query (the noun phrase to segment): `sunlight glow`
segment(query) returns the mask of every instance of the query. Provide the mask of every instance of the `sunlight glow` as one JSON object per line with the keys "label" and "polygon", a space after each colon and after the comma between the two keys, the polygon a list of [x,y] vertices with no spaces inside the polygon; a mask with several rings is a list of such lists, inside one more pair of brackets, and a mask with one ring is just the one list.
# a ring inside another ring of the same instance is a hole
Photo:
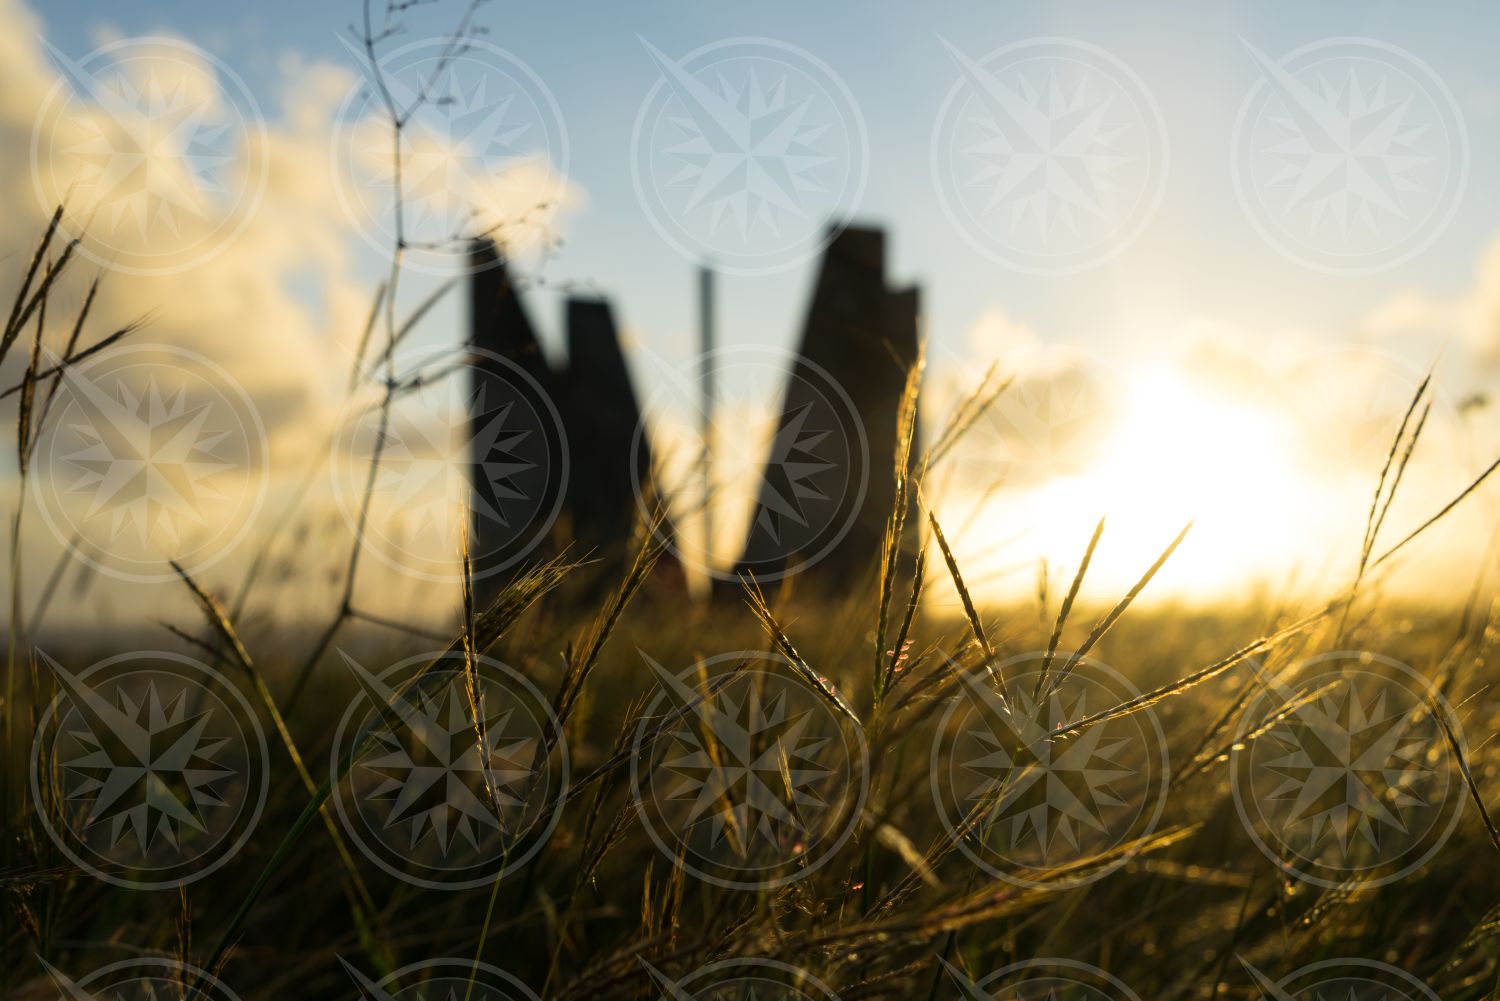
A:
{"label": "sunlight glow", "polygon": [[[1195,522],[1189,538],[1152,585],[1154,595],[1198,598],[1242,592],[1250,577],[1289,573],[1317,521],[1307,506],[1322,492],[1298,461],[1293,424],[1275,410],[1216,395],[1173,368],[1143,371],[1132,378],[1123,408],[1099,460],[1076,475],[1057,476],[987,505],[966,542],[973,552],[988,552],[987,562],[1020,570],[1046,559],[1053,577],[1070,578],[1097,518],[1106,517],[1106,531],[1089,574],[1090,585],[1117,593],[1132,584],[1188,521]],[[1032,573],[994,574],[990,596],[1032,587]],[[1016,525],[1030,528],[1017,537]]]}

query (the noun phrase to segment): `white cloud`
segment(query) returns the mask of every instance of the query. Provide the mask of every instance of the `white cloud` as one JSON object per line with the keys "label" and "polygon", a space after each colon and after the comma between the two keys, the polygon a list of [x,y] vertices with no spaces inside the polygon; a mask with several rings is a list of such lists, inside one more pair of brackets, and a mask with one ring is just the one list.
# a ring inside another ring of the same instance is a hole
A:
{"label": "white cloud", "polygon": [[[934,357],[928,375],[930,410],[940,415],[974,386],[993,360],[1016,379],[973,430],[938,479],[948,488],[936,502],[945,521],[970,527],[953,542],[961,560],[987,596],[1026,599],[1038,560],[1062,564],[1069,573],[1097,518],[1108,516],[1113,541],[1092,572],[1103,598],[1130,584],[1186,517],[1199,519],[1189,543],[1152,588],[1177,598],[1241,596],[1253,581],[1276,586],[1296,571],[1316,586],[1337,587],[1354,565],[1370,496],[1402,415],[1427,370],[1382,341],[1308,329],[1254,330],[1226,318],[1198,317],[1114,337],[1108,352],[1087,352],[992,307],[969,330],[970,353]],[[1458,406],[1439,373],[1423,433],[1381,537],[1387,546],[1456,496],[1500,447],[1493,423]],[[1427,599],[1465,588],[1475,568],[1469,539],[1483,528],[1494,493],[1484,490],[1406,555],[1413,566],[1392,581],[1395,591]],[[1451,304],[1420,300],[1411,315],[1478,333],[1500,306],[1500,252],[1490,252],[1475,293]],[[1458,373],[1464,373],[1473,337],[1451,350]],[[1389,305],[1365,330],[1397,316]]]}
{"label": "white cloud", "polygon": [[[94,260],[82,262],[51,304],[53,344],[60,344],[90,278],[104,268],[90,329],[103,332],[145,315],[152,319],[134,340],[177,346],[208,357],[231,374],[253,399],[269,437],[272,501],[261,509],[257,533],[273,525],[281,514],[276,498],[287,494],[324,447],[341,407],[354,345],[362,332],[374,287],[385,275],[362,273],[360,236],[338,196],[332,133],[338,109],[358,81],[349,69],[287,53],[279,61],[280,87],[258,96],[265,121],[246,124],[232,77],[174,40],[130,50],[133,62],[119,75],[142,88],[139,97],[150,108],[201,115],[215,155],[228,154],[204,178],[168,155],[150,164],[159,172],[132,189],[101,173],[102,152],[127,147],[138,124],[105,93],[76,94],[57,115],[59,89],[69,86],[45,49],[46,26],[17,0],[0,0],[0,63],[6,66],[6,86],[0,89],[0,196],[8,211],[0,243],[0,301],[8,302],[51,209],[37,186],[67,193],[72,222],[94,226]],[[109,263],[131,263],[175,239],[186,249],[169,273],[122,273]],[[524,176],[493,181],[508,192],[536,190],[540,184],[534,167]],[[544,179],[564,202],[576,204],[582,195],[557,176]],[[255,533],[234,556],[242,564],[254,551]],[[161,207],[179,193],[186,202],[166,217]],[[315,512],[327,492],[316,488],[308,499]],[[45,568],[52,558],[43,551],[27,565]],[[13,383],[19,359],[11,358],[4,382]],[[34,533],[39,552],[56,542]],[[408,285],[413,301],[424,292]],[[61,53],[76,62],[86,54]],[[342,550],[346,540],[327,540]]]}
{"label": "white cloud", "polygon": [[1419,336],[1445,341],[1454,338],[1479,361],[1487,365],[1500,364],[1500,238],[1496,238],[1485,251],[1477,263],[1471,288],[1456,296],[1441,297],[1410,290],[1403,291],[1393,296],[1370,314],[1365,325],[1371,335],[1380,338]]}

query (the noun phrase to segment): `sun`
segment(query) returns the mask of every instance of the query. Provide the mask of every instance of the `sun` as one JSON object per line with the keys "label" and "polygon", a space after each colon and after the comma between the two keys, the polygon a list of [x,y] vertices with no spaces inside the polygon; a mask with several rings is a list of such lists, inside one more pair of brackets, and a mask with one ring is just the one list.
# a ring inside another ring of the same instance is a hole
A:
{"label": "sun", "polygon": [[1290,476],[1292,469],[1286,461],[1290,430],[1272,410],[1229,399],[1200,386],[1175,369],[1146,370],[1132,380],[1117,428],[1096,473],[1117,481],[1137,480],[1152,487],[1153,507],[1163,505],[1194,517],[1210,513],[1206,508],[1221,506],[1226,484],[1254,469],[1256,475]]}
{"label": "sun", "polygon": [[[1152,597],[1218,598],[1243,594],[1247,583],[1268,579],[1297,564],[1312,526],[1304,504],[1318,489],[1301,462],[1294,424],[1283,411],[1250,395],[1224,391],[1173,365],[1127,371],[1114,411],[1099,432],[1107,437],[1087,465],[996,493],[993,508],[978,516],[967,548],[983,552],[991,567],[1033,570],[1044,560],[1053,576],[1071,576],[1097,519],[1106,518],[1106,533],[1089,571],[1088,582],[1103,593],[1121,592],[1133,584],[1187,522],[1194,522],[1189,537],[1151,584]],[[1032,574],[998,572],[992,596],[1013,596],[1032,586]]]}
{"label": "sun", "polygon": [[1291,424],[1278,410],[1212,389],[1175,368],[1141,371],[1131,380],[1116,427],[1097,465],[1083,474],[1083,494],[1094,500],[1095,515],[1108,517],[1114,537],[1114,556],[1100,565],[1100,572],[1114,571],[1124,579],[1135,579],[1188,520],[1194,522],[1192,544],[1179,549],[1159,583],[1197,592],[1239,591],[1252,568],[1270,570],[1283,557],[1295,563],[1301,534],[1297,513],[1298,499],[1310,489],[1295,460],[1296,442]]}

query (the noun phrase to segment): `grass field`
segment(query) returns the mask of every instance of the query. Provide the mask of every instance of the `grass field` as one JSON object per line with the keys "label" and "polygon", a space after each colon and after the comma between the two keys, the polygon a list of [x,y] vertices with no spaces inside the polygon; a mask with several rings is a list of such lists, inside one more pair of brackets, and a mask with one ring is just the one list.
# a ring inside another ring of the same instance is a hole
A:
{"label": "grass field", "polygon": [[[10,524],[10,606],[1,749],[3,997],[112,1001],[178,998],[556,999],[993,998],[999,1001],[1163,1001],[1218,998],[1314,1001],[1472,1001],[1500,997],[1500,834],[1486,807],[1500,803],[1493,546],[1476,539],[1467,601],[1421,605],[1389,597],[1388,585],[1428,531],[1489,486],[1494,465],[1415,525],[1386,523],[1434,401],[1430,382],[1418,384],[1371,482],[1358,561],[1329,593],[1190,608],[1150,600],[1153,577],[1193,540],[1190,526],[1112,600],[1080,599],[1105,523],[1031,602],[976,602],[924,489],[1007,384],[990,376],[948,415],[930,414],[917,365],[896,415],[901,443],[887,470],[897,499],[865,577],[820,594],[793,579],[776,590],[746,576],[699,603],[661,581],[667,546],[642,524],[618,578],[599,583],[588,552],[526,563],[481,603],[467,571],[451,589],[455,615],[392,627],[353,603],[367,541],[369,485],[347,539],[250,581],[285,605],[332,611],[284,623],[173,562],[196,618],[148,622],[128,635],[80,630],[38,649],[26,626],[69,598],[18,555],[38,521],[27,494],[37,447],[69,370],[129,343],[138,326],[98,331],[89,316],[99,282],[84,285],[76,317],[55,305],[80,256],[60,207],[29,260],[12,264],[20,287],[0,338],[0,360],[23,372],[14,388],[19,489]],[[396,302],[407,244],[398,237],[350,379],[382,390],[381,432],[400,385],[391,358],[430,303],[402,316]],[[364,42],[377,80],[381,42],[365,11]]]}
{"label": "grass field", "polygon": [[[159,957],[181,964],[155,972],[157,993],[234,990],[240,997],[467,996],[628,997],[1109,997],[1170,998],[1324,996],[1330,982],[1353,997],[1419,997],[1411,976],[1447,1000],[1490,997],[1496,989],[1496,835],[1480,805],[1497,782],[1489,676],[1495,633],[1488,588],[1481,577],[1466,608],[1388,606],[1380,588],[1397,549],[1377,531],[1420,426],[1421,387],[1393,444],[1351,587],[1319,606],[1197,611],[1128,608],[1155,570],[1111,608],[1073,607],[1093,541],[1070,591],[1027,607],[923,609],[913,582],[943,575],[967,595],[935,520],[922,553],[900,551],[896,521],[867,581],[839,601],[806,599],[792,587],[689,607],[650,584],[660,545],[645,545],[612,596],[584,606],[562,559],[518,575],[489,609],[471,609],[445,649],[425,638],[346,632],[344,646],[230,613],[183,573],[205,616],[160,644],[198,666],[96,647],[36,654],[13,642],[7,700],[6,959],[10,997],[105,996],[111,970]],[[265,747],[185,738],[216,705]],[[23,288],[7,344],[42,306],[65,251]],[[23,388],[21,437],[46,408],[46,373],[34,355]],[[1277,982],[1309,967],[1343,972],[1307,990]],[[149,745],[156,765],[113,778],[119,764]],[[306,650],[321,651],[306,689],[298,685]],[[198,679],[175,694],[162,677]]]}

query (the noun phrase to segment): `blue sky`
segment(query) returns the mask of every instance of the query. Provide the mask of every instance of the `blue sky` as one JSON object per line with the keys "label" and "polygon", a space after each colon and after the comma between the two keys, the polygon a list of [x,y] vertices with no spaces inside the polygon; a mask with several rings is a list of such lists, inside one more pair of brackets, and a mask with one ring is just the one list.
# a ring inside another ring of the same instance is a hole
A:
{"label": "blue sky", "polygon": [[[1447,6],[1440,17],[1414,6],[1390,3],[1161,3],[1145,6],[1104,3],[764,4],[747,7],[716,3],[527,5],[497,2],[480,15],[495,42],[530,64],[554,92],[573,147],[569,175],[587,194],[587,207],[569,218],[566,248],[547,273],[554,279],[588,282],[613,295],[625,321],[647,345],[671,352],[692,330],[692,265],[661,241],[635,196],[628,167],[632,127],[642,100],[659,75],[640,38],[675,56],[725,36],[763,35],[803,47],[833,68],[857,97],[869,132],[869,184],[855,215],[890,228],[893,276],[922,283],[934,342],[958,346],[982,310],[995,306],[1048,337],[1112,349],[1151,349],[1151,333],[1197,316],[1229,318],[1248,331],[1289,327],[1346,333],[1396,288],[1448,296],[1469,287],[1478,256],[1496,232],[1500,206],[1484,187],[1485,165],[1500,162],[1500,92],[1491,51],[1500,11],[1485,4]],[[1351,279],[1307,271],[1272,251],[1248,224],[1232,189],[1229,153],[1235,114],[1259,74],[1244,41],[1276,57],[1311,41],[1350,34],[1396,43],[1429,64],[1453,92],[1466,118],[1474,167],[1461,210],[1426,253],[1390,272]],[[1078,275],[1039,277],[1009,271],[971,252],[954,233],[935,196],[927,149],[938,108],[958,73],[941,37],[977,55],[1027,36],[1064,35],[1105,47],[1140,74],[1161,108],[1170,144],[1170,170],[1163,202],[1142,236],[1114,261]],[[314,4],[270,0],[256,5],[80,2],[40,9],[47,37],[66,51],[87,52],[105,24],[131,35],[165,29],[200,44],[242,74],[274,122],[286,53],[343,63],[347,58],[336,38],[356,13],[354,5],[330,0]],[[723,336],[728,343],[791,341],[811,271],[805,266],[776,276],[727,279],[722,286]],[[452,0],[410,12],[411,38],[447,29],[460,7]],[[544,326],[555,324],[556,304],[539,302],[534,310]]]}
{"label": "blue sky", "polygon": [[[1500,446],[1496,408],[1460,410],[1453,402],[1492,387],[1500,345],[1500,202],[1486,185],[1500,164],[1500,77],[1492,53],[1500,7],[1452,4],[1441,15],[1396,3],[814,3],[617,3],[525,5],[494,0],[480,11],[488,38],[541,79],[567,135],[566,181],[578,199],[562,216],[563,245],[531,296],[531,313],[556,352],[562,287],[606,293],[632,342],[637,386],[650,398],[666,365],[687,361],[695,349],[695,254],[683,251],[671,200],[699,181],[663,178],[695,161],[690,78],[766,101],[758,122],[791,122],[792,152],[777,162],[807,182],[796,206],[814,226],[826,215],[885,226],[892,282],[920,284],[929,339],[928,428],[993,359],[1022,376],[961,466],[1008,482],[997,498],[975,481],[934,502],[944,519],[976,526],[958,545],[977,580],[1046,562],[1067,565],[1101,513],[1117,526],[1098,564],[1101,587],[1127,586],[1189,516],[1199,519],[1193,542],[1158,583],[1170,593],[1242,593],[1247,580],[1279,582],[1295,566],[1312,574],[1343,565],[1346,540],[1420,371],[1439,356],[1440,399],[1419,456],[1424,475],[1403,495],[1390,524],[1414,525],[1456,493]],[[34,232],[50,204],[37,178],[56,177],[61,193],[90,161],[92,100],[69,104],[71,119],[46,102],[64,86],[44,45],[79,60],[112,39],[168,34],[195,44],[244,81],[265,120],[269,192],[246,211],[247,229],[186,270],[109,281],[104,309],[120,321],[151,312],[153,339],[207,353],[245,388],[266,425],[271,472],[245,496],[267,494],[270,521],[340,416],[349,355],[386,262],[340,207],[352,189],[383,205],[380,186],[339,158],[373,120],[337,112],[359,71],[344,43],[357,3],[89,2],[28,7],[41,24],[0,38],[15,76],[0,97],[2,195],[23,202]],[[718,288],[721,344],[793,346],[816,264],[810,251],[767,273],[724,275]],[[1025,252],[1038,207],[1077,209],[1082,231],[1101,218],[1107,253],[1088,250],[1064,272]],[[694,52],[740,38],[771,39],[764,77],[693,62]],[[450,32],[464,0],[446,0],[407,11],[401,44]],[[1033,153],[1011,133],[1036,111],[1057,143],[1020,188],[1003,188]],[[462,331],[463,296],[455,294],[427,317],[415,342],[453,345]],[[1416,235],[1406,253],[1375,252],[1371,268],[1329,267],[1319,253],[1359,253],[1406,226]],[[1355,153],[1332,155],[1297,116],[1322,99]],[[1087,432],[1076,437],[1067,379],[1104,384]],[[1017,117],[988,123],[979,67],[1007,90]],[[408,271],[401,306],[410,310],[440,278]],[[1468,580],[1464,545],[1444,548],[1446,580]],[[1328,243],[1340,205],[1373,214]],[[652,413],[654,439],[693,436]],[[1286,235],[1307,223],[1312,259]],[[123,186],[88,180],[107,206]],[[229,198],[203,225],[241,214]],[[0,24],[19,14],[16,0],[0,0]],[[24,136],[51,151],[41,169]],[[483,163],[481,182],[509,172]],[[964,504],[995,505],[975,518]]]}

